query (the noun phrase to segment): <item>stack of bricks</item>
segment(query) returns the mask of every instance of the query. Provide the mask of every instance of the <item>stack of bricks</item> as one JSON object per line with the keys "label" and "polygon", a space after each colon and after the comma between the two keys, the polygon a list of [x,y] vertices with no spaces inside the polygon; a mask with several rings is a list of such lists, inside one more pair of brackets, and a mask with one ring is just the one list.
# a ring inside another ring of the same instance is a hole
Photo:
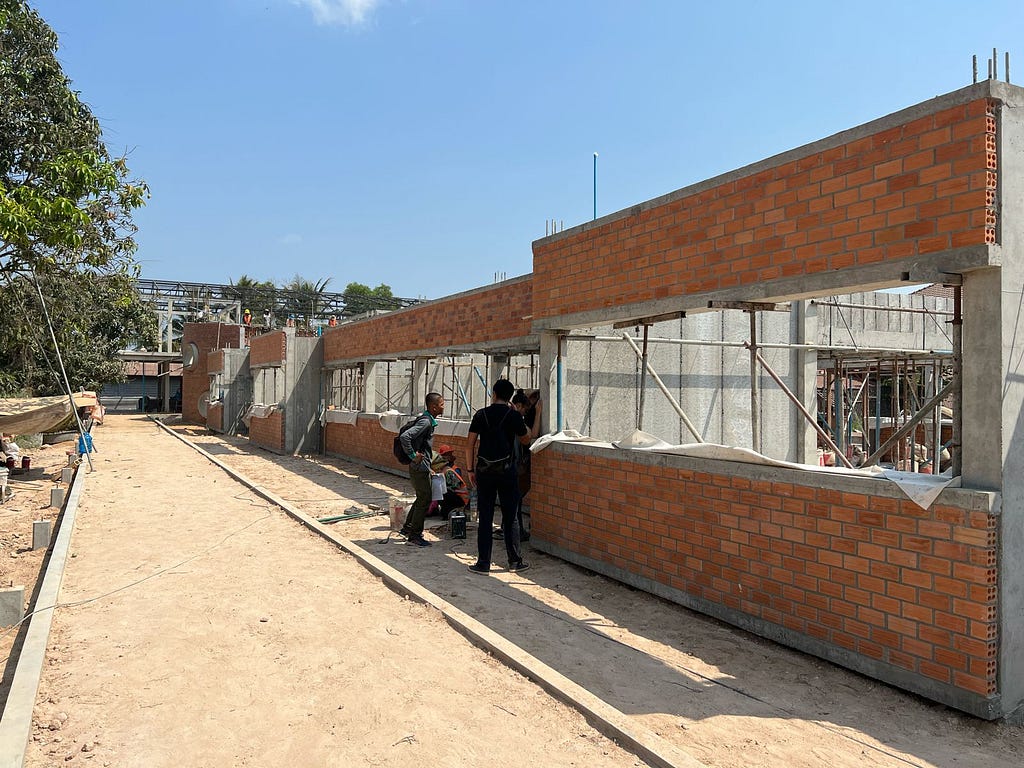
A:
{"label": "stack of bricks", "polygon": [[814,474],[797,470],[777,470],[777,480],[765,481],[634,460],[620,452],[552,447],[534,456],[531,508],[533,530],[539,539],[598,563],[657,582],[706,605],[711,604],[981,696],[995,693],[997,640],[996,517],[987,510],[937,505],[926,511],[909,499],[871,494],[878,481],[865,479],[863,494],[821,488]]}
{"label": "stack of bricks", "polygon": [[995,195],[998,174],[996,149],[997,103],[980,98],[716,185],[712,182],[695,192],[684,190],[627,215],[562,237],[554,237],[535,243],[533,313],[536,318],[546,318],[634,303],[738,287],[944,251],[952,248],[996,242]]}

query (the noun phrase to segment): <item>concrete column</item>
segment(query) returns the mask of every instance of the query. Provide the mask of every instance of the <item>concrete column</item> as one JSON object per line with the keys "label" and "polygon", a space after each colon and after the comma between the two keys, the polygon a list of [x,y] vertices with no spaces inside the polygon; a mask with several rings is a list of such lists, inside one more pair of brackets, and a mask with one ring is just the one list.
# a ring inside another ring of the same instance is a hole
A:
{"label": "concrete column", "polygon": [[409,388],[410,394],[409,413],[419,413],[423,411],[425,407],[425,398],[427,391],[425,378],[427,369],[427,358],[417,358],[412,362],[410,375],[411,379]]}
{"label": "concrete column", "polygon": [[539,387],[544,406],[542,412],[541,434],[552,433],[559,429],[556,422],[558,407],[557,375],[558,342],[559,336],[557,332],[543,331],[540,338],[539,373]]}
{"label": "concrete column", "polygon": [[[999,241],[1002,247],[1001,268],[965,275],[963,294],[964,317],[964,399],[970,392],[971,406],[963,408],[963,486],[975,487],[972,478],[986,484],[995,481],[1002,491],[1002,511],[999,522],[999,590],[1001,626],[999,640],[999,688],[1004,711],[1017,722],[1024,721],[1024,557],[1024,426],[1024,270],[1024,116],[1019,109],[1002,107],[998,116]],[[991,381],[977,393],[969,389],[967,384],[985,373]],[[1011,102],[1019,102],[1024,90],[1007,85]]]}
{"label": "concrete column", "polygon": [[[817,407],[816,397],[817,353],[813,350],[791,350],[791,367],[793,379],[793,391],[810,413],[815,414]],[[798,410],[790,404],[789,409],[790,416],[791,456],[790,460],[798,463],[817,464],[817,441],[815,429]],[[815,344],[818,338],[818,322],[817,307],[808,301],[795,301],[791,303],[790,320],[790,337],[795,344]]]}
{"label": "concrete column", "polygon": [[377,408],[377,380],[378,372],[385,367],[382,363],[370,361],[365,361],[363,365],[363,398],[359,409],[364,412],[376,412]]}
{"label": "concrete column", "polygon": [[495,353],[490,356],[490,363],[488,367],[488,377],[487,381],[488,397],[495,381],[501,378],[507,377],[507,368],[509,361],[509,356],[501,353]]}
{"label": "concrete column", "polygon": [[296,363],[296,339],[294,327],[285,327],[284,331],[286,344],[282,372],[285,381],[284,394],[280,401],[280,405],[284,419],[284,441],[283,450],[290,453],[296,444],[298,433],[295,415],[295,398],[298,379],[299,367]]}
{"label": "concrete column", "polygon": [[159,390],[162,394],[162,411],[166,413],[170,412],[170,375],[169,377],[170,366],[170,362],[161,362],[158,364],[159,382]]}

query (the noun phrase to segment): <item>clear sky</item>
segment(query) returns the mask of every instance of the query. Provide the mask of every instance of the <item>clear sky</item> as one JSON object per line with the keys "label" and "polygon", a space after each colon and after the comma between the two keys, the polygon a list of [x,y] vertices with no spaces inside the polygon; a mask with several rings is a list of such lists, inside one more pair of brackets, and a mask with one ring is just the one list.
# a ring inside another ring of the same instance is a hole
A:
{"label": "clear sky", "polygon": [[222,283],[246,274],[258,280],[331,279],[329,289],[342,290],[347,283],[388,284],[398,296],[435,298],[532,271],[532,241],[543,236],[548,219],[572,227],[593,218],[594,151],[597,159],[597,214],[607,214],[866,122],[971,83],[971,54],[978,54],[982,79],[992,50],[1011,52],[1011,81],[1024,83],[1024,1],[761,2],[458,0],[29,0],[60,36],[63,68],[102,122],[108,146],[151,186],[152,198],[136,218],[143,277]]}

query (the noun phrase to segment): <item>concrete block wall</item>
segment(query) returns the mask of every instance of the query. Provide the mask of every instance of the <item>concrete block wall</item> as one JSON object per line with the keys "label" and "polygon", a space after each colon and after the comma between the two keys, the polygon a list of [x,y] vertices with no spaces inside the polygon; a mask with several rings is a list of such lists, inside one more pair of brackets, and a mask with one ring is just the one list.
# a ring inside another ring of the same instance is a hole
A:
{"label": "concrete block wall", "polygon": [[949,491],[928,511],[916,505],[889,483],[871,479],[836,478],[805,471],[626,452],[575,445],[555,445],[534,456],[531,513],[534,546],[752,630],[984,717],[992,717],[996,692],[997,614],[997,516],[993,494]]}
{"label": "concrete block wall", "polygon": [[534,243],[533,315],[536,319],[565,317],[604,309],[824,273],[995,242],[997,173],[995,149],[998,101],[981,97],[968,102],[909,116],[904,122],[843,142],[842,133],[832,145],[773,165],[771,159],[751,170],[729,174],[727,180],[712,180]]}

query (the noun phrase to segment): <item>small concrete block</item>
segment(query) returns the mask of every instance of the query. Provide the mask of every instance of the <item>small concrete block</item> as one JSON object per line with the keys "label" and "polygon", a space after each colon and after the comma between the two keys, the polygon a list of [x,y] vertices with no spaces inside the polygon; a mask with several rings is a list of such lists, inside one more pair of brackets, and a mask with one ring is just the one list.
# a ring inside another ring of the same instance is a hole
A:
{"label": "small concrete block", "polygon": [[50,542],[50,521],[46,520],[37,520],[33,522],[33,537],[32,550],[42,549],[48,547]]}
{"label": "small concrete block", "polygon": [[23,618],[24,612],[24,586],[18,586],[0,589],[0,627],[9,627],[15,625]]}

